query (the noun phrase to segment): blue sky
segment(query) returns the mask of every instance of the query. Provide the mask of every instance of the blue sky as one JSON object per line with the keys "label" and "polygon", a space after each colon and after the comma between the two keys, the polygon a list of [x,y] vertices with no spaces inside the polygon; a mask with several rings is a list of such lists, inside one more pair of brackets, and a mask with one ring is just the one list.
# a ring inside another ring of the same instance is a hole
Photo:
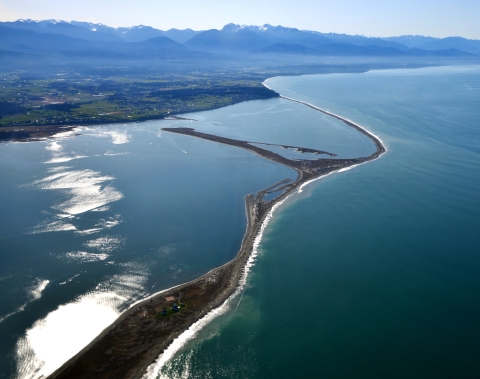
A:
{"label": "blue sky", "polygon": [[438,37],[457,36],[480,39],[480,0],[405,0],[399,1],[387,0],[204,0],[39,0],[0,0],[0,17],[2,21],[15,20],[21,18],[46,19],[52,18],[59,19],[99,22],[112,26],[128,26],[142,24],[164,29],[177,28],[181,29],[189,27],[196,30],[219,28],[230,22],[241,24],[262,25],[266,23],[324,32],[332,32],[373,36],[389,36],[407,34],[420,34]]}

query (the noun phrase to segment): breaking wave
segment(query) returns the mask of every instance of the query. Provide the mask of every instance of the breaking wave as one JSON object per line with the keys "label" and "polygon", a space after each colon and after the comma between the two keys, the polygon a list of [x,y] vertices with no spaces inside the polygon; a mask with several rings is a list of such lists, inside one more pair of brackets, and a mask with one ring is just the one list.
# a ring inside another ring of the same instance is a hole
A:
{"label": "breaking wave", "polygon": [[155,362],[148,367],[142,379],[153,379],[157,378],[166,379],[160,372],[163,366],[183,347],[191,340],[197,336],[202,329],[216,318],[224,314],[230,310],[235,303],[234,301],[244,290],[249,272],[254,265],[259,252],[260,243],[263,237],[264,231],[272,218],[274,213],[278,207],[284,203],[290,196],[275,204],[266,216],[254,241],[252,252],[244,268],[236,291],[220,306],[211,311],[201,319],[196,322],[187,330],[174,340],[170,346],[163,352]]}

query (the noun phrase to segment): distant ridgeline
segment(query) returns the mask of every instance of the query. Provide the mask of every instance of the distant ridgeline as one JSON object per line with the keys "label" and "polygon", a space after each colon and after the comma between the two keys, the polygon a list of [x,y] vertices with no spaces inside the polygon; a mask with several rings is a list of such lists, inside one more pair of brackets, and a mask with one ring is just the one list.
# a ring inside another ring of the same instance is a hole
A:
{"label": "distant ridgeline", "polygon": [[79,52],[91,54],[118,56],[147,57],[163,56],[167,54],[166,50],[174,51],[178,54],[192,51],[214,53],[280,53],[317,55],[364,56],[466,56],[480,55],[480,41],[467,39],[459,37],[439,38],[420,36],[405,36],[382,38],[299,30],[294,28],[267,25],[259,26],[244,26],[229,24],[220,30],[195,31],[190,29],[181,30],[173,29],[164,31],[141,25],[125,28],[115,28],[100,24],[74,21],[70,22],[54,20],[37,21],[31,20],[20,20],[13,22],[0,22],[0,44],[1,56],[16,53],[33,54],[41,52],[61,52],[65,54]]}
{"label": "distant ridgeline", "polygon": [[0,77],[2,88],[0,92],[0,139],[10,139],[13,134],[1,127],[27,126],[31,129],[17,129],[24,136],[42,132],[35,127],[49,125],[91,124],[159,119],[176,114],[216,108],[244,101],[269,98],[279,95],[261,85],[264,80],[271,76],[339,72],[364,72],[370,69],[425,66],[480,62],[480,41],[456,37],[442,39],[420,36],[408,36],[377,38],[301,30],[279,26],[244,26],[229,24],[219,30],[196,31],[189,29],[164,31],[141,25],[127,28],[114,28],[103,25],[84,22],[18,20],[14,22],[0,22]]}

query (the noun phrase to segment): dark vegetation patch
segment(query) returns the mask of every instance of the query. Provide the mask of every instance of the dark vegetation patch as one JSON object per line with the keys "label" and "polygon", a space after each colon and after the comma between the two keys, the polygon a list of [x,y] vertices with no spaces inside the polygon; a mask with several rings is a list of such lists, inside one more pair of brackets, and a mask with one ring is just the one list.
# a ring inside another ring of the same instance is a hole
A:
{"label": "dark vegetation patch", "polygon": [[8,101],[0,101],[0,116],[2,116],[14,114],[24,112],[26,111],[26,108],[18,104]]}
{"label": "dark vegetation patch", "polygon": [[151,97],[185,98],[190,98],[204,95],[215,96],[248,96],[254,98],[261,98],[278,97],[279,94],[265,87],[239,86],[214,86],[216,87],[194,88],[189,88],[174,90],[164,90],[149,93]]}
{"label": "dark vegetation patch", "polygon": [[80,108],[80,106],[76,104],[68,103],[61,103],[57,104],[51,104],[45,105],[45,108],[50,110],[62,112],[71,112],[73,108],[74,109]]}

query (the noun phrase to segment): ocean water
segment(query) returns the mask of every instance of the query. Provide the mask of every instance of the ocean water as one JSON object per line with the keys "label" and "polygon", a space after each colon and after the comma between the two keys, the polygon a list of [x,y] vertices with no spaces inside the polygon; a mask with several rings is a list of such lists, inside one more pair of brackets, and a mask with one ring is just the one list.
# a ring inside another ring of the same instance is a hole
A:
{"label": "ocean water", "polygon": [[357,122],[380,137],[389,150],[380,159],[321,179],[304,187],[302,192],[293,195],[276,210],[263,235],[255,264],[251,269],[244,292],[230,302],[227,311],[196,332],[196,338],[184,341],[170,360],[162,363],[149,378],[300,378],[480,378],[480,162],[480,66],[374,71],[363,74],[338,74],[272,78],[266,83],[283,95],[308,102]]}

